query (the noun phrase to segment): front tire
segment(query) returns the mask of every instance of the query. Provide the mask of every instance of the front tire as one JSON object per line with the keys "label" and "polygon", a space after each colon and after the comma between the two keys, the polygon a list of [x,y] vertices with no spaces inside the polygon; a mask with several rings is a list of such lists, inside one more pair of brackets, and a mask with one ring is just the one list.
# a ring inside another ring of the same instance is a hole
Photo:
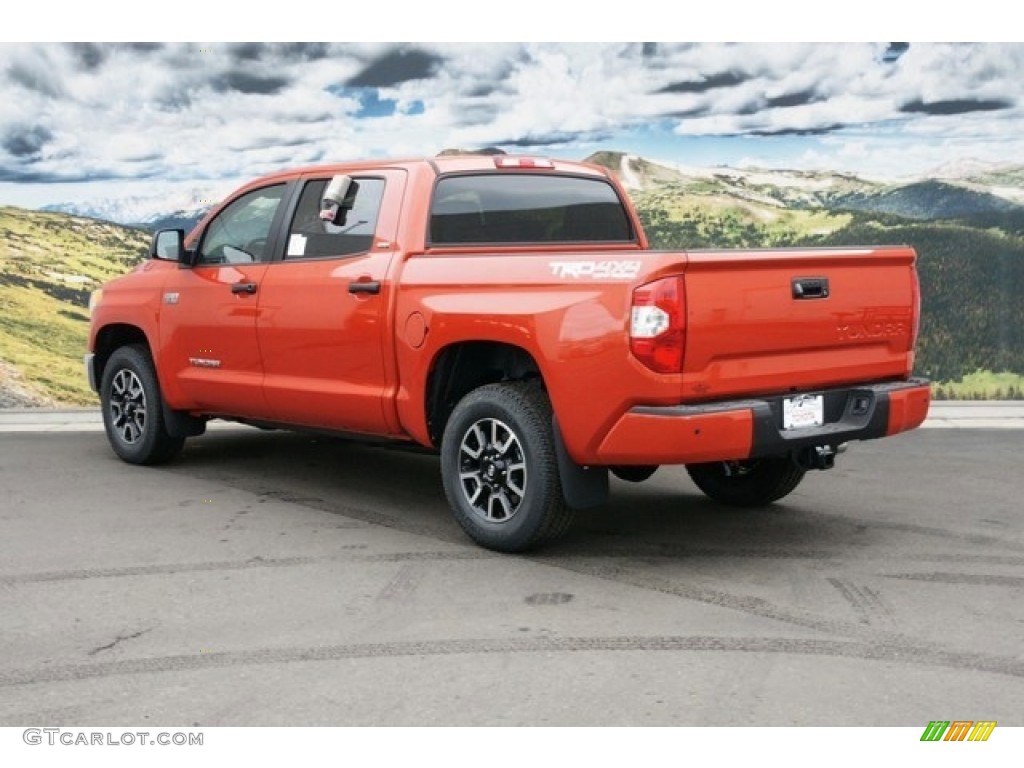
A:
{"label": "front tire", "polygon": [[167,432],[163,416],[163,403],[152,359],[147,348],[138,344],[115,349],[104,367],[100,390],[103,419],[107,436],[113,450],[123,460],[131,464],[150,465],[168,461],[180,451],[184,443],[184,437],[171,437]]}
{"label": "front tire", "polygon": [[485,385],[469,393],[456,406],[445,428],[441,450],[442,477],[446,496],[461,527],[475,542],[489,549],[508,553],[522,552],[550,542],[564,534],[571,522],[572,512],[564,501],[557,464],[550,402],[538,383],[514,382]]}
{"label": "front tire", "polygon": [[803,479],[805,472],[786,456],[734,461],[687,465],[686,469],[694,483],[709,497],[725,505],[750,508],[767,506],[791,493]]}

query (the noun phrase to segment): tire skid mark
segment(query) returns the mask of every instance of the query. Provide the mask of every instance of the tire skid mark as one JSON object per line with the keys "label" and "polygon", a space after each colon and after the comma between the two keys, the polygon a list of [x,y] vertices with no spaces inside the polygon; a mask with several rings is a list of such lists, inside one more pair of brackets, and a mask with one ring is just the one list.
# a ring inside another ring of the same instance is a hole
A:
{"label": "tire skid mark", "polygon": [[873,623],[880,618],[887,623],[891,623],[892,615],[891,611],[874,590],[867,586],[857,584],[830,576],[827,581],[857,613],[862,623],[868,624]]}
{"label": "tire skid mark", "polygon": [[1015,556],[976,554],[950,553],[946,554],[918,555],[902,556],[898,559],[911,561],[924,562],[979,563],[1018,566],[1024,566],[1024,557]]}
{"label": "tire skid mark", "polygon": [[399,568],[392,578],[386,583],[377,596],[377,600],[396,601],[406,600],[414,594],[425,575],[422,568],[409,564],[405,564]]}
{"label": "tire skid mark", "polygon": [[621,568],[591,565],[583,563],[563,563],[548,561],[547,565],[625,585],[691,600],[713,606],[737,611],[742,613],[828,634],[861,639],[865,641],[905,649],[909,654],[921,650],[932,652],[942,652],[939,646],[919,641],[901,633],[870,628],[860,623],[829,619],[799,609],[787,610],[759,597],[740,595],[688,584],[671,582],[655,577],[630,573]]}
{"label": "tire skid mark", "polygon": [[499,559],[505,556],[481,549],[467,549],[458,551],[435,551],[402,553],[371,555],[353,559],[377,562],[457,561],[462,560],[476,560]]}
{"label": "tire skid mark", "polygon": [[[168,468],[168,471],[195,479],[199,478],[219,483],[260,496],[288,502],[344,516],[367,523],[415,534],[428,536],[447,542],[466,544],[467,540],[459,531],[443,529],[435,525],[422,524],[385,515],[371,510],[281,489],[270,485],[253,484],[251,478],[207,465],[189,466],[184,469]],[[987,546],[995,544],[1005,549],[1017,552],[1024,552],[1024,542],[1009,541],[1004,537],[988,534],[960,532],[943,528],[913,523],[904,523],[882,520],[867,521],[841,513],[828,515],[830,519],[848,524],[852,526],[904,532]],[[412,452],[427,454],[431,452],[411,447]],[[404,450],[399,446],[382,446],[378,448]],[[375,447],[369,444],[362,447],[368,449]]]}
{"label": "tire skid mark", "polygon": [[22,712],[15,711],[8,715],[0,715],[0,727],[41,725],[54,726],[59,725],[86,722],[86,714],[90,708],[90,704],[78,704],[72,706],[60,707]]}
{"label": "tire skid mark", "polygon": [[328,558],[319,558],[308,556],[298,556],[281,558],[268,558],[256,557],[245,560],[231,561],[215,561],[179,564],[160,564],[91,569],[81,569],[0,576],[0,584],[14,584],[74,581],[98,578],[111,578],[137,576],[166,575],[210,571],[235,570],[270,567],[284,567],[310,564]]}
{"label": "tire skid mark", "polygon": [[554,606],[563,605],[573,601],[575,598],[575,594],[560,592],[553,592],[549,593],[536,593],[528,596],[523,600],[527,605],[536,606]]}
{"label": "tire skid mark", "polygon": [[275,648],[168,656],[0,672],[0,687],[72,681],[115,676],[305,662],[319,662],[366,658],[385,658],[504,654],[600,652],[744,652],[836,657],[913,664],[992,673],[1024,678],[1024,661],[978,654],[921,649],[871,642],[794,638],[691,636],[614,636],[596,637],[478,639],[395,642],[289,648]]}
{"label": "tire skid mark", "polygon": [[562,556],[574,558],[630,558],[643,559],[647,558],[668,559],[695,558],[714,558],[828,560],[842,557],[841,553],[824,550],[788,549],[781,547],[738,547],[734,548],[722,547],[694,546],[683,544],[652,544],[603,549],[599,547],[589,547],[567,548]]}
{"label": "tire skid mark", "polygon": [[843,515],[829,515],[831,519],[844,521],[854,525],[865,525],[870,529],[877,529],[890,530],[923,535],[987,546],[996,545],[1000,548],[1018,552],[1024,551],[1024,544],[995,535],[984,534],[964,533],[942,528],[909,523],[899,523],[881,520],[867,522]]}
{"label": "tire skid mark", "polygon": [[1000,575],[932,572],[934,573],[907,574],[885,574],[888,578],[950,584],[966,584],[984,586],[1003,586],[1017,588],[1024,587],[1024,577]]}
{"label": "tire skid mark", "polygon": [[[936,645],[922,642],[903,634],[869,627],[860,623],[832,620],[800,610],[787,610],[760,598],[732,594],[712,589],[668,582],[660,578],[634,574],[623,561],[632,558],[643,559],[651,554],[601,554],[596,556],[619,561],[593,566],[582,556],[569,552],[553,557],[524,555],[521,559],[575,573],[687,599],[841,637],[860,638],[865,641],[903,649],[905,655],[919,652],[955,654]],[[442,529],[437,524],[420,524],[361,508],[340,504],[317,504],[313,508],[411,534],[424,536],[445,543],[455,543],[469,548],[466,537],[457,530]],[[868,525],[881,529],[893,530],[985,545],[997,544],[1012,551],[1024,551],[1024,546],[994,536],[967,534],[922,525],[874,521]],[[208,479],[254,493],[270,495],[276,492],[271,488],[254,486],[244,478],[229,476],[212,476]],[[833,519],[856,525],[865,525],[864,521],[837,514]],[[818,556],[820,550],[802,550]]]}
{"label": "tire skid mark", "polygon": [[369,524],[416,535],[421,535],[448,543],[467,544],[467,539],[460,533],[444,531],[425,523],[418,523],[394,517],[372,510],[340,503],[334,503],[315,497],[294,496],[271,489],[257,487],[253,488],[245,482],[237,482],[232,478],[219,481],[237,488],[250,491],[262,498],[271,498],[347,518],[351,521],[350,528],[362,528]]}
{"label": "tire skid mark", "polygon": [[616,583],[675,596],[839,637],[855,638],[870,645],[891,649],[899,658],[913,658],[919,656],[942,658],[984,658],[987,671],[1017,670],[1005,673],[1020,677],[1024,666],[1024,660],[994,655],[981,655],[950,650],[937,643],[918,639],[900,632],[874,627],[859,623],[825,618],[799,609],[787,610],[759,597],[732,594],[718,590],[682,583],[675,583],[645,574],[639,575],[626,570],[621,564],[595,565],[584,562],[545,561],[535,558],[535,561],[583,575],[587,575]]}
{"label": "tire skid mark", "polygon": [[[257,497],[257,503],[264,503],[269,500],[301,506],[331,513],[338,514],[338,508],[344,506],[329,501],[320,497],[298,494],[271,488],[259,486],[247,488],[245,484],[232,478],[221,481],[237,490],[247,490]],[[353,518],[335,525],[335,528],[356,529],[366,528],[366,522],[346,514],[344,516]],[[206,479],[216,481],[215,477]]]}
{"label": "tire skid mark", "polygon": [[445,530],[426,523],[422,524],[394,517],[369,509],[329,500],[316,496],[299,494],[267,485],[253,484],[250,478],[234,475],[203,472],[195,467],[189,467],[187,472],[179,469],[167,469],[172,473],[217,483],[252,494],[262,500],[273,500],[296,505],[344,517],[351,521],[343,527],[362,528],[369,524],[416,535],[422,535],[449,543],[467,544],[467,538],[460,532]]}
{"label": "tire skid mark", "polygon": [[[370,509],[286,491],[267,485],[253,484],[250,479],[243,476],[208,472],[201,475],[202,479],[223,484],[255,495],[261,498],[283,501],[352,519],[351,527],[358,528],[363,524],[376,525],[410,534],[426,536],[447,543],[467,545],[468,541],[464,534],[457,530],[387,515]],[[635,557],[724,556],[822,560],[845,557],[842,553],[813,549],[789,550],[783,547],[729,549],[713,547],[691,547],[669,544],[604,551],[599,548],[581,550],[577,553],[568,552],[568,556]],[[988,546],[995,544],[1012,551],[1024,552],[1024,543],[1020,544],[995,535],[961,533],[945,529],[917,524],[876,521],[869,522],[843,515],[833,515],[833,519],[853,525],[924,535]],[[994,557],[998,556],[951,554],[919,557],[925,561],[934,557],[953,561],[957,558]],[[1001,556],[1013,561],[1006,564],[1024,564],[1024,557]],[[179,474],[186,473],[170,469]]]}
{"label": "tire skid mark", "polygon": [[256,557],[237,561],[219,561],[179,564],[160,564],[97,569],[86,569],[7,575],[0,577],[0,588],[19,584],[75,581],[99,578],[112,578],[138,576],[169,575],[210,571],[241,570],[257,568],[291,567],[330,562],[419,562],[491,559],[498,556],[485,551],[460,550],[451,552],[439,551],[354,555],[302,556],[275,558]]}
{"label": "tire skid mark", "polygon": [[[618,548],[583,547],[573,548],[569,544],[559,558],[658,559],[707,558],[763,559],[829,561],[851,559],[850,551],[830,550],[788,549],[781,547],[722,547],[692,546],[684,544],[653,544],[649,546],[630,546]],[[901,562],[976,563],[1016,566],[1024,566],[1024,556],[951,553],[911,554],[878,552],[874,553],[859,550],[855,552],[858,562],[891,561],[896,560]]]}

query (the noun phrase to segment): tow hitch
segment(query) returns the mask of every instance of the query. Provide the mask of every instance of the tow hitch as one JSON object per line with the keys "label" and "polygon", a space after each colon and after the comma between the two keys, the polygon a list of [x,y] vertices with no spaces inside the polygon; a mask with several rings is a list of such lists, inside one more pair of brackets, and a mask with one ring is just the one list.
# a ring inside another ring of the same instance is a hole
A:
{"label": "tow hitch", "polygon": [[828,445],[821,446],[809,446],[801,449],[794,453],[793,457],[796,464],[803,469],[808,470],[826,470],[833,469],[837,452],[835,447]]}

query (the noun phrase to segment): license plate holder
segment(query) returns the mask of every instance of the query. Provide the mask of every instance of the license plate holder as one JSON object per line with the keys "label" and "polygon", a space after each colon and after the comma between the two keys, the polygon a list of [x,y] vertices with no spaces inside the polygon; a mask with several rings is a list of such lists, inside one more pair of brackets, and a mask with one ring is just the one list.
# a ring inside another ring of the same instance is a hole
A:
{"label": "license plate holder", "polygon": [[783,430],[791,430],[818,427],[824,425],[824,395],[801,395],[783,399]]}

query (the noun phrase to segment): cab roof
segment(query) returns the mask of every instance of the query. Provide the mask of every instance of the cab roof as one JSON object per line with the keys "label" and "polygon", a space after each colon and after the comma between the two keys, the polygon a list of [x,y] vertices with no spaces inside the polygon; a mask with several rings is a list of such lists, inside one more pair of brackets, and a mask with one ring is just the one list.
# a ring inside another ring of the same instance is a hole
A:
{"label": "cab roof", "polygon": [[[534,172],[564,172],[599,177],[610,177],[608,171],[602,167],[585,163],[552,159],[534,155],[491,155],[464,154],[460,155],[447,155],[429,158],[367,160],[298,167],[269,174],[249,182],[246,186],[276,181],[285,181],[305,175],[332,175],[383,169],[432,169],[436,175],[480,171],[517,173],[525,171]],[[498,164],[517,159],[525,161],[526,165],[519,167],[502,167]],[[541,165],[531,165],[536,161]]]}

